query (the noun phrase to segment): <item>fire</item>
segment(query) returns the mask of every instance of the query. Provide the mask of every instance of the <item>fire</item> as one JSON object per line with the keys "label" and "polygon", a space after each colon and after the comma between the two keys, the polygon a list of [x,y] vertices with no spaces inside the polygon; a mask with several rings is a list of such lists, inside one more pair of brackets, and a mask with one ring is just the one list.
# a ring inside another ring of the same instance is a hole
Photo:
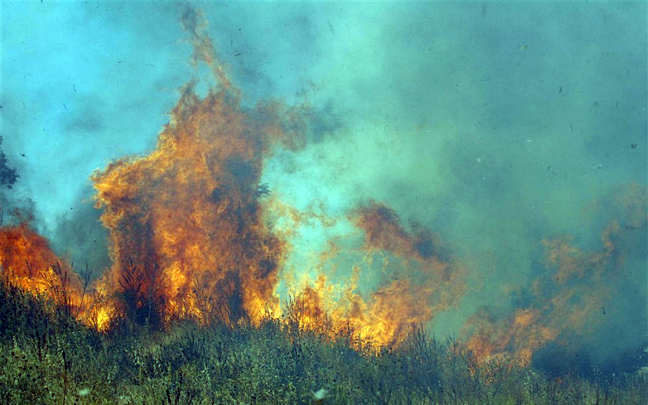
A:
{"label": "fire", "polygon": [[[319,275],[314,282],[291,275],[283,278],[297,298],[292,307],[297,310],[300,325],[307,329],[319,330],[325,324],[325,333],[332,335],[351,332],[357,340],[379,347],[397,345],[414,326],[430,324],[436,313],[457,305],[465,290],[464,271],[461,265],[450,260],[440,239],[421,227],[414,225],[410,231],[404,228],[397,213],[382,203],[371,202],[356,209],[348,218],[363,238],[362,244],[354,253],[362,255],[363,259],[352,266],[350,277],[341,277],[335,273],[342,270],[330,264],[331,260],[351,248],[343,248],[330,241],[328,250],[319,255],[318,262],[312,265]],[[359,285],[361,279],[374,276],[379,271],[380,282],[377,287],[368,292]],[[293,213],[292,218],[303,221],[304,217]],[[323,223],[331,225],[333,221],[321,217]]]}
{"label": "fire", "polygon": [[[265,160],[280,148],[295,150],[305,146],[306,106],[290,108],[278,102],[261,103],[253,107],[244,106],[239,89],[231,82],[208,34],[200,14],[189,9],[181,20],[194,45],[193,62],[207,64],[218,84],[199,98],[193,81],[184,86],[168,122],[159,135],[156,147],[149,155],[120,159],[92,176],[96,206],[103,210],[101,221],[109,231],[112,266],[91,285],[88,277],[80,277],[50,250],[46,240],[24,225],[0,228],[0,261],[5,279],[34,293],[47,294],[83,322],[103,331],[121,316],[140,324],[167,325],[178,319],[192,319],[202,324],[221,322],[232,326],[243,320],[256,325],[267,316],[333,337],[349,331],[355,339],[380,347],[399,344],[413,325],[429,325],[438,313],[457,306],[466,292],[467,271],[450,253],[440,237],[419,225],[404,226],[398,214],[387,205],[373,200],[359,205],[344,219],[296,210],[269,194],[268,186],[260,183]],[[626,193],[619,193],[617,203],[631,210],[623,225],[613,221],[601,234],[601,251],[582,251],[567,236],[543,240],[544,263],[550,274],[530,281],[526,305],[499,319],[484,310],[472,317],[467,323],[468,347],[481,359],[509,353],[528,364],[536,351],[552,341],[562,342],[572,336],[582,335],[597,325],[592,316],[610,296],[624,260],[617,242],[634,229],[645,227],[645,188],[634,186]],[[295,246],[289,245],[299,225],[312,221],[328,227],[345,220],[361,242],[355,248],[328,240],[329,248],[301,269],[288,269],[286,263]],[[349,253],[360,260],[344,269],[351,276],[336,275],[335,257]],[[284,303],[277,287],[284,283],[292,298]],[[360,284],[367,278],[376,282],[370,289]],[[276,226],[276,216],[288,226]]]}
{"label": "fire", "polygon": [[[240,104],[240,91],[232,85],[205,30],[199,14],[189,11],[183,18],[183,26],[192,36],[195,62],[206,62],[220,84],[201,99],[195,94],[193,82],[186,85],[168,124],[159,135],[157,148],[147,156],[119,160],[93,176],[98,208],[103,208],[102,222],[110,231],[113,266],[98,284],[109,294],[122,294],[119,311],[140,322],[155,320],[167,322],[177,318],[192,318],[204,323],[219,321],[233,324],[243,318],[257,324],[265,315],[280,316],[286,312],[275,291],[288,247],[284,235],[273,232],[264,214],[269,206],[277,202],[264,197],[268,190],[259,183],[265,159],[278,147],[296,148],[303,144],[305,126],[297,111],[273,102],[247,109]],[[314,285],[301,278],[284,280],[292,284],[301,327],[315,330],[326,317],[332,324],[331,331],[350,327],[359,336],[379,345],[392,344],[400,338],[408,325],[426,323],[432,319],[434,313],[456,303],[463,292],[459,268],[444,258],[432,235],[420,229],[410,235],[400,224],[396,213],[380,203],[373,203],[353,213],[353,221],[366,235],[365,253],[369,256],[385,252],[402,259],[403,274],[396,274],[369,297],[364,297],[356,291],[356,282],[350,279],[346,285],[332,284],[322,274]],[[293,220],[308,215],[284,206],[283,213]]]}
{"label": "fire", "polygon": [[264,157],[275,140],[288,139],[290,135],[284,130],[272,112],[260,107],[253,111],[245,111],[231,93],[224,89],[212,91],[202,100],[196,97],[190,84],[172,114],[171,122],[160,135],[157,148],[151,155],[137,159],[125,159],[111,164],[105,171],[94,176],[98,206],[104,208],[103,223],[110,230],[114,264],[108,277],[112,286],[117,286],[132,262],[132,272],[140,277],[142,298],[148,306],[159,306],[165,318],[199,315],[198,301],[211,303],[211,309],[232,319],[245,315],[257,321],[264,310],[261,304],[272,304],[272,292],[283,251],[282,242],[272,234],[262,220],[261,198],[265,192],[258,183]]}
{"label": "fire", "polygon": [[113,266],[102,282],[110,292],[118,291],[133,295],[123,310],[130,311],[140,320],[157,314],[167,321],[176,318],[191,317],[203,322],[216,319],[231,323],[243,316],[257,323],[267,309],[277,306],[273,291],[284,250],[283,242],[272,234],[263,220],[261,200],[268,190],[258,184],[264,158],[278,145],[293,148],[301,142],[298,124],[279,104],[259,105],[251,110],[241,106],[238,91],[230,85],[198,14],[190,10],[183,16],[183,25],[193,36],[195,62],[205,61],[221,84],[201,100],[194,92],[194,82],[185,86],[177,106],[172,110],[170,122],[160,134],[156,150],[146,157],[123,159],[113,163],[105,170],[93,176],[97,206],[104,209],[102,222],[110,231]]}
{"label": "fire", "polygon": [[70,294],[79,289],[79,281],[77,276],[69,269],[67,265],[52,252],[47,240],[30,229],[26,223],[17,226],[0,228],[0,262],[5,280],[17,286],[36,294],[46,294],[61,304],[64,304],[60,300],[63,294]]}
{"label": "fire", "polygon": [[341,310],[337,307],[335,312],[363,337],[367,337],[378,345],[396,344],[413,325],[427,324],[432,320],[435,313],[456,306],[465,292],[464,271],[460,265],[451,261],[447,256],[446,250],[439,238],[419,226],[413,225],[413,231],[409,232],[401,225],[397,213],[382,203],[372,202],[356,211],[354,221],[365,233],[364,250],[368,256],[378,254],[388,261],[390,256],[399,261],[398,269],[389,274],[382,286],[371,295],[370,299],[366,302],[353,291],[347,291],[348,304],[344,314],[340,314]]}
{"label": "fire", "polygon": [[[178,319],[191,318],[203,324],[223,322],[232,326],[243,319],[256,324],[265,317],[279,317],[300,327],[332,335],[344,331],[353,331],[355,337],[379,346],[398,343],[410,325],[429,323],[435,313],[456,304],[463,293],[462,268],[450,261],[439,239],[418,226],[407,232],[394,211],[377,201],[358,208],[347,220],[364,236],[363,262],[353,266],[352,276],[344,281],[330,279],[322,268],[341,249],[331,242],[331,250],[319,257],[320,263],[311,264],[321,273],[313,283],[306,275],[281,271],[291,247],[286,244],[291,231],[273,229],[272,219],[266,215],[270,207],[287,223],[316,219],[327,227],[337,220],[298,211],[268,196],[268,187],[259,183],[265,160],[278,148],[296,149],[304,145],[306,107],[289,108],[275,101],[251,107],[242,106],[240,91],[232,84],[208,34],[200,14],[188,8],[181,21],[194,46],[193,63],[206,63],[218,83],[203,99],[196,94],[194,81],[187,84],[159,137],[156,149],[146,156],[124,158],[93,174],[96,206],[104,211],[100,220],[109,231],[112,266],[95,284],[84,283],[47,248],[47,242],[24,226],[4,229],[2,262],[14,281],[36,292],[45,292],[43,285],[57,275],[67,286],[74,306],[73,314],[88,324],[104,331],[116,317],[125,317],[137,323],[164,325]],[[374,259],[383,259],[385,270],[390,260],[398,263],[399,270],[391,270],[373,292],[359,292],[359,278],[371,270]],[[276,290],[281,279],[294,294],[291,302],[284,306]],[[34,278],[42,276],[43,282],[34,282]]]}
{"label": "fire", "polygon": [[465,332],[469,335],[468,346],[482,360],[495,356],[510,354],[527,365],[536,351],[552,341],[567,346],[589,334],[600,324],[606,305],[614,295],[619,284],[625,277],[625,253],[622,246],[624,240],[633,238],[631,234],[635,229],[646,229],[646,188],[632,183],[615,195],[616,207],[622,211],[624,226],[617,220],[611,221],[601,232],[600,243],[601,249],[597,251],[584,251],[575,246],[571,237],[565,236],[543,240],[545,269],[549,272],[532,280],[529,287],[528,306],[516,309],[510,316],[497,319],[484,310],[473,316],[466,325]]}
{"label": "fire", "polygon": [[82,272],[83,278],[74,272],[69,264],[55,255],[50,248],[47,240],[33,231],[25,222],[20,225],[0,228],[0,266],[4,283],[10,284],[37,295],[41,295],[54,302],[69,315],[74,316],[83,322],[100,330],[105,330],[114,314],[106,303],[107,299],[102,300],[100,294],[89,287],[91,273]]}

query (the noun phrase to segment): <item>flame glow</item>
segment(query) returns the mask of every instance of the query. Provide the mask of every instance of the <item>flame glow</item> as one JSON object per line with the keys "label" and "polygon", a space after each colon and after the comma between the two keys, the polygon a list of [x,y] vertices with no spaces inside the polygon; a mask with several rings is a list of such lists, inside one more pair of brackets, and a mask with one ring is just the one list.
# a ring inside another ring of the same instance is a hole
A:
{"label": "flame glow", "polygon": [[571,345],[592,333],[601,323],[606,312],[605,307],[617,293],[619,282],[627,278],[623,242],[632,237],[634,230],[646,228],[646,188],[633,183],[616,193],[615,202],[625,215],[623,227],[616,220],[609,223],[602,232],[600,240],[601,250],[585,252],[575,246],[571,237],[565,236],[542,240],[545,256],[544,268],[549,272],[534,279],[530,284],[526,298],[529,304],[518,308],[509,317],[495,318],[485,309],[468,320],[465,331],[470,337],[468,345],[480,359],[511,353],[523,363],[528,364],[536,351],[554,340],[565,347]]}

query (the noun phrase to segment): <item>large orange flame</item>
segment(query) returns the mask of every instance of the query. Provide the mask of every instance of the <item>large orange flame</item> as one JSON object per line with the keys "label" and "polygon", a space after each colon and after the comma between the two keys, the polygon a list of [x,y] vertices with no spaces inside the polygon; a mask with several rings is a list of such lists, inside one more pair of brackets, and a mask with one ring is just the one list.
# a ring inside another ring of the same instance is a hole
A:
{"label": "large orange flame", "polygon": [[[158,305],[166,318],[176,316],[196,316],[201,319],[208,314],[229,320],[244,315],[258,321],[265,304],[272,304],[272,291],[282,254],[282,242],[272,235],[262,220],[259,199],[265,191],[258,184],[264,156],[274,140],[290,138],[269,109],[260,108],[245,112],[227,90],[212,91],[202,101],[193,92],[192,87],[188,86],[173,113],[171,122],[160,135],[157,148],[151,155],[137,159],[125,159],[112,164],[103,172],[94,176],[98,204],[105,209],[102,220],[111,233],[114,266],[108,277],[112,286],[124,284],[128,272],[142,279],[138,293],[146,295],[147,305]],[[209,308],[204,315],[204,305]]]}
{"label": "large orange flame", "polygon": [[295,135],[286,130],[273,109],[264,106],[248,111],[239,106],[237,98],[226,89],[211,92],[203,99],[198,99],[190,85],[185,88],[179,103],[172,113],[171,122],[160,135],[157,149],[148,156],[136,159],[125,159],[111,164],[105,171],[94,176],[98,205],[104,208],[103,223],[110,230],[114,265],[105,282],[115,287],[121,284],[121,290],[135,287],[126,285],[129,277],[135,277],[140,285],[135,293],[140,304],[161,311],[165,318],[192,316],[204,321],[212,316],[228,321],[245,316],[258,321],[266,305],[273,306],[272,293],[282,255],[282,242],[270,233],[261,216],[262,212],[259,199],[266,191],[258,183],[264,158],[274,141],[293,141]]}
{"label": "large orange flame", "polygon": [[[159,136],[157,148],[148,156],[120,160],[93,176],[97,205],[105,210],[101,220],[110,231],[113,267],[100,283],[104,290],[122,295],[120,311],[141,321],[157,316],[166,321],[176,318],[191,317],[205,323],[216,320],[232,323],[244,317],[256,323],[266,314],[281,315],[282,309],[275,290],[286,249],[286,241],[273,233],[264,219],[264,204],[259,200],[268,191],[259,182],[264,160],[276,146],[296,148],[303,142],[303,123],[296,112],[276,102],[247,109],[241,106],[239,92],[228,79],[198,13],[189,10],[183,17],[183,27],[192,34],[195,62],[206,62],[220,84],[201,99],[195,94],[193,82],[186,86],[168,124]],[[380,345],[396,342],[408,325],[428,322],[435,312],[457,302],[463,291],[459,268],[443,258],[432,235],[421,230],[409,235],[400,224],[396,213],[382,204],[373,203],[358,210],[353,220],[366,234],[366,253],[387,252],[403,259],[403,274],[395,274],[368,298],[356,293],[354,279],[344,286],[331,285],[323,274],[313,286],[302,280],[290,280],[298,286],[295,300],[300,305],[301,327],[311,327],[324,313],[338,329],[351,327],[360,336]],[[334,301],[328,293],[332,288],[340,292]]]}

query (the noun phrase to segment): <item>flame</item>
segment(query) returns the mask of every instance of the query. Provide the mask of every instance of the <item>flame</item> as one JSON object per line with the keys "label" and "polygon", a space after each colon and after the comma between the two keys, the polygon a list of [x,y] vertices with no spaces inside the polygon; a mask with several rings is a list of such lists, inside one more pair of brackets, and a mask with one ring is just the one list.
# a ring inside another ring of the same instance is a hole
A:
{"label": "flame", "polygon": [[[37,294],[47,294],[86,324],[105,331],[117,317],[125,317],[139,323],[167,324],[179,319],[192,319],[204,325],[220,321],[232,326],[243,320],[256,324],[266,317],[281,318],[289,325],[334,337],[349,332],[356,340],[380,347],[400,344],[411,326],[429,325],[438,313],[457,306],[466,291],[466,270],[450,253],[440,237],[419,225],[404,226],[398,214],[384,203],[372,201],[360,205],[345,218],[332,218],[312,212],[301,212],[269,195],[267,186],[259,183],[266,159],[279,148],[297,150],[305,144],[307,106],[288,107],[279,102],[269,102],[250,107],[242,104],[240,91],[231,83],[200,13],[187,8],[181,23],[192,39],[194,64],[206,63],[217,82],[202,99],[197,95],[193,81],[182,88],[180,98],[159,136],[155,150],[144,156],[122,158],[92,176],[96,206],[103,210],[101,221],[109,231],[112,266],[91,286],[50,250],[46,240],[24,225],[0,229],[0,262],[5,277],[12,283]],[[543,240],[545,266],[549,274],[530,281],[527,304],[498,319],[484,309],[469,319],[465,331],[469,337],[467,346],[480,359],[511,354],[527,365],[536,351],[549,343],[583,335],[597,325],[592,316],[612,294],[624,260],[617,243],[629,232],[646,226],[646,188],[635,184],[615,196],[615,204],[630,211],[622,220],[612,222],[602,231],[600,251],[582,251],[567,236]],[[362,242],[353,248],[330,239],[328,248],[302,269],[288,269],[285,264],[294,247],[288,242],[297,235],[298,226],[313,222],[329,228],[345,220]],[[348,278],[336,273],[335,258],[342,253],[361,258],[347,268]],[[277,287],[284,282],[293,299],[282,303]],[[361,284],[365,279],[378,280],[371,289]]]}
{"label": "flame", "polygon": [[202,100],[195,94],[193,81],[184,87],[181,98],[171,114],[170,122],[159,135],[157,147],[149,156],[119,160],[93,176],[97,207],[105,209],[101,219],[110,232],[113,266],[101,282],[107,292],[126,294],[121,310],[140,320],[157,316],[166,321],[189,316],[203,323],[217,319],[231,324],[242,317],[257,323],[266,311],[277,306],[273,293],[284,250],[283,242],[271,233],[262,219],[262,206],[260,199],[267,190],[258,184],[264,159],[278,144],[294,149],[301,141],[297,120],[276,102],[248,109],[241,106],[238,89],[234,89],[220,64],[211,40],[207,35],[199,13],[189,9],[182,18],[183,27],[192,34],[195,62],[206,62],[220,83]]}
{"label": "flame", "polygon": [[70,289],[76,288],[78,280],[65,263],[52,252],[46,239],[31,230],[27,224],[23,223],[17,226],[0,228],[0,262],[5,280],[21,288],[36,294],[45,294],[58,301],[61,288]]}
{"label": "flame", "polygon": [[[460,265],[451,261],[440,239],[421,227],[414,225],[412,231],[404,229],[395,211],[383,204],[374,201],[359,207],[352,213],[349,219],[363,236],[363,243],[356,253],[363,255],[363,260],[353,265],[350,277],[334,280],[327,275],[335,275],[337,269],[327,269],[326,265],[335,257],[345,253],[343,248],[330,241],[328,250],[323,252],[314,266],[319,274],[314,282],[309,282],[308,278],[293,274],[283,279],[296,293],[296,299],[291,310],[297,312],[297,322],[302,328],[320,331],[323,324],[325,333],[333,336],[351,332],[355,340],[378,347],[398,345],[413,326],[428,325],[436,313],[457,305],[465,290],[464,276],[465,272]],[[360,292],[359,279],[375,276],[376,271],[381,283],[372,291]],[[303,216],[293,213],[292,217],[302,221],[307,221],[317,217],[310,214]],[[322,217],[323,224],[331,225],[332,221]]]}
{"label": "flame", "polygon": [[[436,313],[457,305],[465,290],[465,272],[461,265],[450,260],[441,240],[425,229],[415,224],[411,232],[406,230],[400,223],[399,217],[394,210],[381,203],[373,201],[357,210],[353,218],[356,225],[365,232],[364,252],[369,256],[379,253],[387,265],[391,256],[401,264],[389,274],[382,286],[372,294],[368,303],[351,290],[347,294],[349,304],[341,317],[363,337],[370,337],[373,342],[380,346],[398,343],[413,325],[428,324]],[[336,308],[335,313],[340,314],[340,308]]]}
{"label": "flame", "polygon": [[87,324],[104,331],[107,327],[109,319],[113,316],[107,306],[99,304],[99,295],[89,289],[89,278],[83,280],[66,262],[55,255],[50,248],[47,240],[32,230],[25,222],[20,225],[0,228],[0,265],[2,272],[3,282],[10,284],[37,295],[44,296],[54,302],[69,315],[76,317]]}
{"label": "flame", "polygon": [[601,314],[605,309],[605,305],[614,295],[620,281],[624,278],[625,264],[624,252],[621,247],[624,240],[631,238],[631,231],[646,228],[646,188],[633,183],[618,191],[614,198],[615,206],[622,214],[623,225],[619,220],[613,220],[602,230],[600,240],[601,250],[587,252],[575,247],[572,236],[562,236],[543,240],[545,269],[549,272],[532,280],[527,298],[530,302],[528,306],[516,309],[511,316],[496,318],[486,310],[482,310],[468,320],[464,332],[470,337],[466,345],[482,360],[495,356],[511,354],[523,364],[528,364],[536,351],[554,340],[563,345],[568,345],[591,333],[601,322]]}
{"label": "flame", "polygon": [[[116,286],[122,281],[122,290],[127,289],[123,282],[131,272],[141,285],[136,293],[146,306],[154,306],[161,311],[165,319],[189,316],[205,321],[204,315],[217,317],[229,321],[242,316],[258,321],[266,305],[274,306],[272,294],[284,249],[282,241],[272,234],[262,219],[261,190],[259,182],[264,157],[276,141],[287,140],[290,136],[272,110],[262,106],[247,112],[226,89],[212,91],[202,100],[196,96],[190,83],[185,89],[179,103],[173,111],[170,124],[160,134],[157,149],[148,156],[134,159],[124,159],[111,164],[106,170],[93,176],[98,206],[105,209],[101,220],[110,232],[114,264],[107,278],[109,285]],[[203,314],[202,305],[208,305],[208,314]],[[152,291],[156,284],[161,287]]]}
{"label": "flame", "polygon": [[[268,196],[267,186],[259,184],[264,162],[277,148],[299,149],[304,144],[306,105],[289,108],[278,102],[261,103],[254,107],[243,107],[239,90],[230,82],[200,13],[188,8],[182,17],[182,26],[191,36],[194,64],[206,63],[218,84],[202,99],[196,94],[193,80],[185,86],[168,122],[159,135],[156,149],[146,156],[122,158],[93,175],[96,207],[104,210],[100,220],[109,232],[112,267],[90,287],[74,278],[75,315],[100,330],[106,330],[116,317],[125,317],[139,323],[167,324],[177,319],[191,318],[203,324],[222,321],[232,326],[243,319],[257,325],[264,316],[279,317],[300,327],[332,335],[351,330],[356,338],[381,346],[398,343],[409,325],[429,323],[435,313],[456,304],[464,291],[461,267],[449,260],[439,238],[417,226],[407,232],[393,210],[377,201],[360,207],[347,218],[365,238],[359,251],[365,258],[353,268],[351,277],[342,281],[329,278],[323,268],[341,249],[331,240],[329,251],[320,255],[313,268],[320,273],[313,283],[304,271],[296,274],[283,270],[286,257],[292,248],[287,242],[295,231],[272,229],[272,220],[266,215],[271,207],[282,222],[297,224],[314,219],[329,227],[338,219],[299,211]],[[14,252],[2,255],[2,265],[15,273],[14,279],[20,281],[32,270],[20,261],[27,257],[41,269],[59,261],[48,248],[45,240],[22,227],[5,231],[4,247]],[[375,258],[383,259],[385,278],[372,292],[360,292],[359,279],[375,269],[372,265]],[[290,287],[294,299],[284,306],[276,290],[281,278]],[[390,261],[397,262],[399,270],[388,270]],[[12,231],[24,237],[11,239]],[[23,282],[33,289],[39,283]],[[63,266],[66,277],[70,270]]]}
{"label": "flame", "polygon": [[[273,233],[264,214],[271,204],[291,221],[305,221],[315,214],[301,213],[272,199],[262,200],[266,190],[259,183],[264,161],[277,147],[296,149],[303,144],[304,123],[300,116],[301,108],[290,109],[276,102],[249,108],[241,107],[240,92],[229,80],[206,31],[199,13],[188,11],[183,17],[183,26],[192,35],[194,62],[205,61],[220,84],[201,99],[195,94],[193,82],[186,85],[168,124],[160,134],[156,149],[147,156],[121,159],[93,176],[97,206],[103,209],[102,222],[110,231],[113,266],[98,284],[109,294],[121,294],[122,298],[118,311],[140,321],[157,316],[164,322],[189,317],[204,323],[220,321],[232,324],[243,318],[257,324],[265,315],[280,316],[287,313],[276,293],[282,265],[290,248],[285,241],[289,233]],[[331,284],[323,274],[312,284],[302,274],[294,279],[283,273],[295,294],[292,309],[301,328],[316,329],[328,318],[332,331],[350,327],[359,336],[379,345],[391,344],[399,340],[408,325],[429,322],[435,312],[455,304],[463,292],[459,268],[442,257],[431,234],[418,230],[411,234],[402,227],[394,211],[376,202],[355,212],[353,222],[366,234],[366,256],[384,252],[402,258],[403,273],[394,275],[367,298],[356,292],[358,274],[344,284]],[[419,279],[415,284],[408,278],[412,275]]]}

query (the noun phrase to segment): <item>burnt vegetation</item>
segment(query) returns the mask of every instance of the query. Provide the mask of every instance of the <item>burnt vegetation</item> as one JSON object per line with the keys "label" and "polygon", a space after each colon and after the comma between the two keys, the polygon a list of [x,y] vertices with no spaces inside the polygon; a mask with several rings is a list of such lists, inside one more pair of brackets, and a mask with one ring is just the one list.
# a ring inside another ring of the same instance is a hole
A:
{"label": "burnt vegetation", "polygon": [[[612,374],[589,370],[585,373],[576,369],[546,372],[499,356],[482,363],[457,339],[436,340],[419,327],[413,327],[405,340],[396,347],[376,349],[357,339],[350,330],[340,332],[332,339],[314,331],[305,331],[299,327],[299,303],[295,300],[282,320],[266,319],[257,327],[242,319],[234,327],[218,321],[202,328],[190,320],[176,322],[163,328],[153,328],[155,307],[151,305],[155,289],[148,284],[155,275],[155,267],[140,269],[130,263],[121,281],[124,292],[122,299],[134,321],[130,328],[114,327],[103,334],[76,321],[67,307],[56,303],[49,294],[35,295],[25,292],[5,279],[0,284],[0,402],[4,404],[40,403],[47,404],[75,403],[154,404],[220,404],[237,403],[406,404],[471,403],[494,404],[632,404],[645,403],[648,398],[648,375],[640,372]],[[313,395],[321,389],[327,390],[322,399]],[[65,294],[63,285],[58,285],[57,294]],[[326,328],[326,315],[322,314],[321,324]]]}

